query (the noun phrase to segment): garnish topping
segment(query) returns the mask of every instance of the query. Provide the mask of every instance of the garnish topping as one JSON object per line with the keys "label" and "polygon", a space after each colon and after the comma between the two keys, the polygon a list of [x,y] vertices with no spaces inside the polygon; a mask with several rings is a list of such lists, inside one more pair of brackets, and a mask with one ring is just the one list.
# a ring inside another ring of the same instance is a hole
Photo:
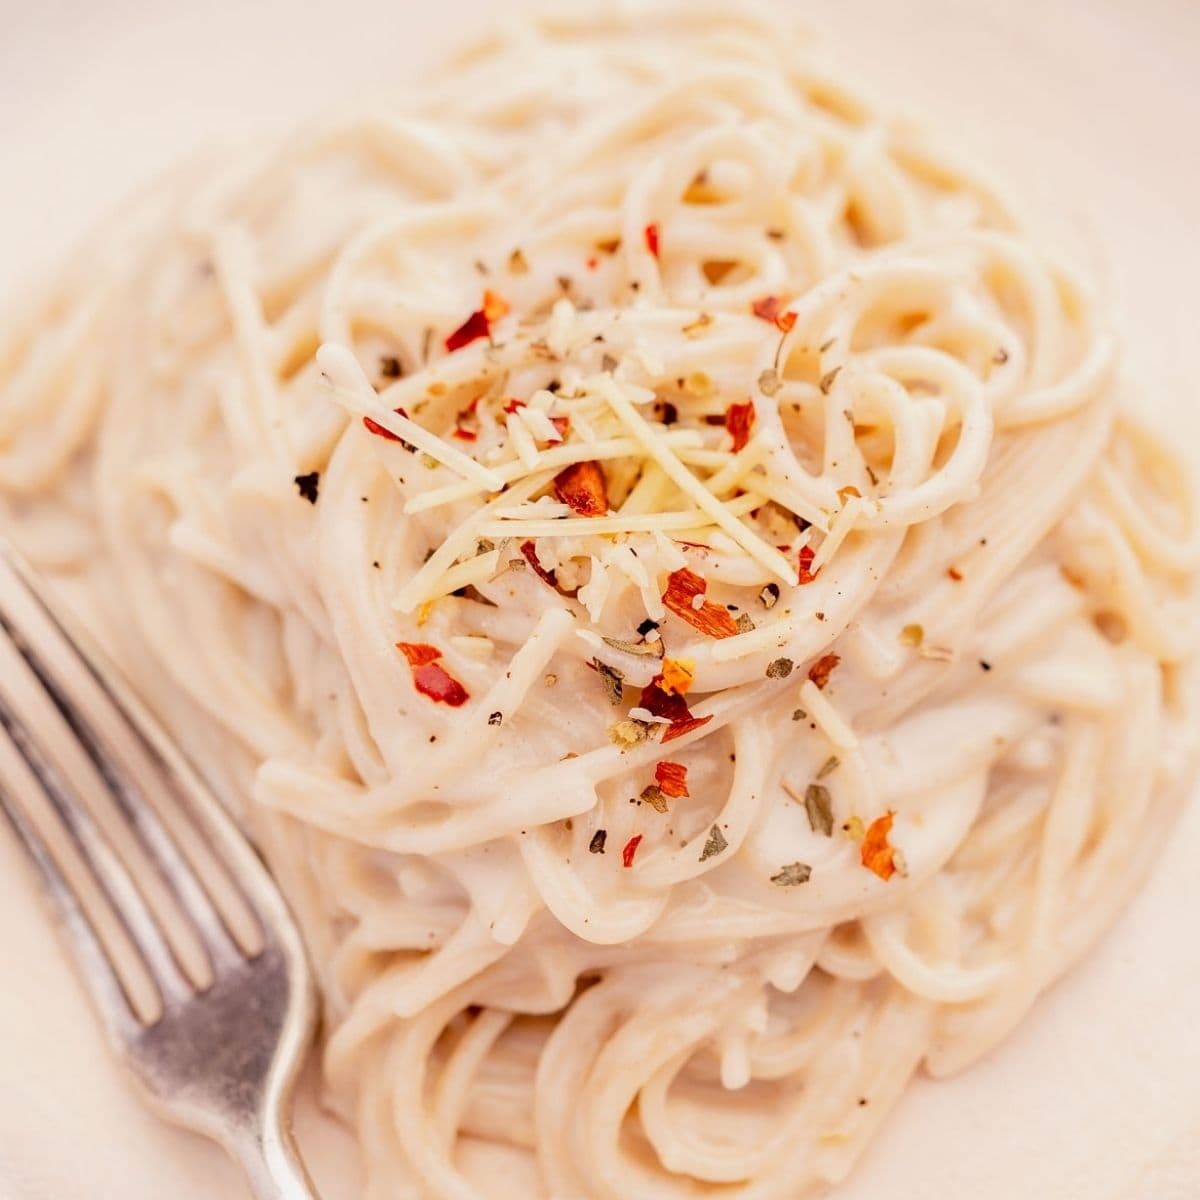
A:
{"label": "garnish topping", "polygon": [[554,491],[557,498],[579,516],[602,517],[609,511],[605,475],[599,463],[594,460],[570,464],[554,478]]}
{"label": "garnish topping", "polygon": [[620,704],[623,696],[623,686],[622,681],[624,677],[621,672],[597,659],[593,658],[590,663],[599,674],[611,703],[615,706]]}
{"label": "garnish topping", "polygon": [[748,443],[755,420],[755,409],[752,400],[747,402],[731,404],[725,411],[725,426],[732,438],[734,454],[740,452]]}
{"label": "garnish topping", "polygon": [[814,663],[808,673],[808,678],[815,684],[818,689],[823,690],[828,683],[831,675],[841,661],[839,655],[830,653],[823,656]]}
{"label": "garnish topping", "polygon": [[648,804],[658,812],[664,814],[668,812],[668,806],[666,802],[665,794],[659,786],[654,783],[644,788],[640,794],[640,800]]}
{"label": "garnish topping", "polygon": [[816,778],[820,781],[834,772],[840,764],[840,759],[836,756],[829,756],[822,765],[817,774]]}
{"label": "garnish topping", "polygon": [[481,397],[476,396],[468,406],[457,413],[453,434],[455,438],[468,441],[477,441],[479,424],[477,414],[477,410]]}
{"label": "garnish topping", "polygon": [[686,659],[665,658],[662,664],[660,688],[669,695],[686,695],[694,680],[694,662]]}
{"label": "garnish topping", "polygon": [[765,673],[767,678],[776,679],[780,679],[787,678],[792,672],[794,668],[794,662],[790,659],[781,657],[770,662],[767,667]]}
{"label": "garnish topping", "polygon": [[772,367],[762,371],[758,378],[758,389],[765,395],[769,397],[775,396],[783,385],[778,371]]}
{"label": "garnish topping", "polygon": [[701,863],[723,852],[728,846],[727,840],[718,826],[714,824],[711,828],[699,859]]}
{"label": "garnish topping", "polygon": [[605,851],[605,845],[608,832],[604,829],[597,829],[590,840],[588,848],[590,853],[597,854],[603,854]]}
{"label": "garnish topping", "polygon": [[492,324],[500,319],[510,311],[510,307],[503,297],[488,289],[484,292],[481,307],[470,315],[465,322],[445,338],[445,349],[449,352],[453,352],[479,339],[490,337]]}
{"label": "garnish topping", "polygon": [[725,608],[704,599],[707,589],[707,580],[686,568],[682,568],[669,575],[667,589],[661,598],[667,608],[707,637],[722,638],[734,636],[738,631],[733,619]]}
{"label": "garnish topping", "polygon": [[893,823],[894,813],[890,811],[873,821],[866,831],[861,846],[861,860],[863,865],[884,880],[889,880],[896,871],[895,848],[891,846],[888,839]]}
{"label": "garnish topping", "polygon": [[813,832],[821,833],[827,837],[832,837],[833,827],[832,804],[829,789],[818,783],[810,783],[806,789],[804,800],[806,813]]}
{"label": "garnish topping", "polygon": [[647,740],[654,727],[646,723],[630,718],[615,723],[606,731],[611,742],[619,747],[622,751],[630,749]]}
{"label": "garnish topping", "polygon": [[313,505],[317,504],[320,478],[319,472],[315,471],[295,476],[294,483],[301,497]]}
{"label": "garnish topping", "polygon": [[643,839],[643,835],[639,834],[629,839],[622,850],[622,863],[624,868],[628,868],[632,867],[638,847]]}
{"label": "garnish topping", "polygon": [[557,581],[555,573],[542,567],[538,558],[533,540],[527,540],[520,545],[520,552],[540,579],[553,588],[557,589]]}
{"label": "garnish topping", "polygon": [[812,569],[812,564],[815,558],[815,552],[811,546],[805,545],[799,553],[798,585],[805,585],[814,581],[819,573],[819,569],[815,573]]}
{"label": "garnish topping", "polygon": [[659,256],[659,229],[657,224],[651,223],[646,226],[644,232],[644,237],[646,246],[650,254],[657,259]]}
{"label": "garnish topping", "polygon": [[[377,422],[368,416],[363,416],[362,421],[364,426],[369,432],[386,440],[400,444],[403,448],[411,452],[415,449],[411,444],[401,437]],[[402,407],[395,410],[397,415],[407,418],[407,414]]]}
{"label": "garnish topping", "polygon": [[661,658],[664,652],[664,646],[660,637],[650,641],[637,641],[618,639],[602,635],[604,643],[619,651],[639,656]]}
{"label": "garnish topping", "polygon": [[686,765],[671,761],[661,761],[655,767],[655,780],[664,795],[674,798],[681,798],[690,796],[687,783],[687,777],[688,769]]}
{"label": "garnish topping", "polygon": [[779,886],[795,886],[807,883],[811,876],[811,868],[808,864],[796,862],[782,866],[778,873],[770,877],[770,882]]}
{"label": "garnish topping", "polygon": [[656,717],[663,718],[669,722],[661,740],[666,743],[706,724],[713,719],[711,714],[702,718],[693,716],[683,696],[666,692],[662,687],[663,677],[660,673],[641,691],[640,706]]}
{"label": "garnish topping", "polygon": [[753,314],[763,320],[774,324],[785,333],[790,331],[795,323],[796,317],[794,313],[784,311],[787,301],[778,296],[770,295],[754,300],[751,306]]}
{"label": "garnish topping", "polygon": [[461,683],[452,677],[437,661],[442,656],[440,651],[428,644],[397,643],[396,648],[408,659],[416,690],[437,703],[444,703],[452,707],[460,707],[469,699],[469,695]]}

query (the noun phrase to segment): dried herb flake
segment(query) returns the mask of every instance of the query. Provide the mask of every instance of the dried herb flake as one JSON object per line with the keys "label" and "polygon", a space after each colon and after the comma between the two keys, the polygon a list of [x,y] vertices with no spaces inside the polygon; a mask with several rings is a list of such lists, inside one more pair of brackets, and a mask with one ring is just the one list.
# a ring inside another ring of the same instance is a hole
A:
{"label": "dried herb flake", "polygon": [[728,846],[727,840],[718,826],[714,824],[711,828],[699,859],[700,862],[704,862],[726,850]]}

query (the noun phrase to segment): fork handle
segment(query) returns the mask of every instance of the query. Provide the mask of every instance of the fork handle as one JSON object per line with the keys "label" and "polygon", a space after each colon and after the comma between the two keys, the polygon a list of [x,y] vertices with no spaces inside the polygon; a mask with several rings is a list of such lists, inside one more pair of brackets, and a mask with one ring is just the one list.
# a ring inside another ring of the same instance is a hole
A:
{"label": "fork handle", "polygon": [[315,1186],[297,1151],[290,1131],[277,1124],[272,1128],[248,1131],[239,1143],[236,1153],[245,1173],[255,1200],[320,1200]]}

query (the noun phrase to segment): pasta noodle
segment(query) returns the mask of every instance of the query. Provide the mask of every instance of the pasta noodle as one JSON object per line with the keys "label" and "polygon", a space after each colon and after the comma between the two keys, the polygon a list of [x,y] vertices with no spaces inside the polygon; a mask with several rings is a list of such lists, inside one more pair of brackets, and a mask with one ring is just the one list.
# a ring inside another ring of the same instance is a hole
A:
{"label": "pasta noodle", "polygon": [[807,36],[743,7],[640,5],[510,19],[400,101],[168,179],[81,249],[0,349],[0,514],[11,536],[83,600],[117,656],[258,839],[302,922],[326,1000],[324,1062],[331,1100],[357,1128],[372,1199],[806,1197],[844,1178],[915,1071],[957,1072],[1003,1038],[1047,986],[1088,950],[1153,865],[1189,778],[1196,718],[1196,520],[1187,473],[1146,427],[1089,290],[1030,243],[993,188],[848,84]]}

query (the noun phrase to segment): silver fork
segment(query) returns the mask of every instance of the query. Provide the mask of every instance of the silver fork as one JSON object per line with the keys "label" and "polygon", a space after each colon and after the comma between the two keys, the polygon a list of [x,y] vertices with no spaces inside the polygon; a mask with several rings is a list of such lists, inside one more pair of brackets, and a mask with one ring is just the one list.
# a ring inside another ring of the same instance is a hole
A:
{"label": "silver fork", "polygon": [[[217,1140],[242,1164],[254,1195],[262,1200],[315,1200],[315,1189],[294,1148],[290,1130],[290,1094],[315,1024],[314,987],[298,933],[276,886],[255,853],[169,739],[102,658],[73,627],[22,558],[0,543],[0,803],[44,885],[110,1041],[150,1102],[166,1117]],[[94,782],[158,877],[158,893],[139,877],[86,798],[80,780]],[[180,812],[235,890],[221,899],[211,869],[206,873],[180,836]],[[138,961],[125,962],[103,936],[104,922],[81,900],[80,892],[101,897],[118,921],[112,928]],[[66,853],[89,873],[87,888],[71,881],[48,830],[61,834]],[[198,985],[186,969],[180,945],[201,946],[208,972]],[[186,925],[172,936],[156,896],[164,886]],[[157,993],[137,1004],[133,983],[140,971]]]}

